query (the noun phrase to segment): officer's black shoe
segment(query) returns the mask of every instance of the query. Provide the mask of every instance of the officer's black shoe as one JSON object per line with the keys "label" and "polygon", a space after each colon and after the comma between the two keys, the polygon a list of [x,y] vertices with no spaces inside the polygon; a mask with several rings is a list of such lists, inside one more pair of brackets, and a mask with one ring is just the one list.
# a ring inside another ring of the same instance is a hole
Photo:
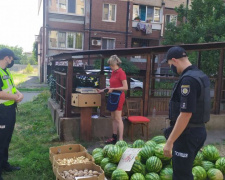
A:
{"label": "officer's black shoe", "polygon": [[[22,169],[21,168],[17,166],[12,166],[9,164],[6,166],[1,168],[5,171],[8,172],[14,171]],[[1,179],[0,178],[0,180],[1,180]]]}

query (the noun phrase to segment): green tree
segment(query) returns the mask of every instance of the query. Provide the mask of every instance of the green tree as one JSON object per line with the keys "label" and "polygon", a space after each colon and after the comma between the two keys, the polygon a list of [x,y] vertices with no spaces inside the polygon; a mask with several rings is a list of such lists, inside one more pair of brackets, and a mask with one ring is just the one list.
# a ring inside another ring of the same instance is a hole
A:
{"label": "green tree", "polygon": [[[166,29],[163,44],[166,45],[183,44],[202,43],[224,41],[225,39],[225,6],[223,0],[193,0],[191,4],[191,9],[186,9],[183,4],[176,8],[175,9],[178,14],[178,21],[181,23],[176,26],[170,22],[166,27]],[[210,75],[214,75],[217,71],[218,64],[219,58],[219,51],[203,51],[202,54],[202,69]],[[192,53],[189,55],[192,62],[196,61],[197,57],[197,53]]]}
{"label": "green tree", "polygon": [[[121,58],[120,58],[122,62],[121,67],[127,74],[131,74],[138,73],[139,71],[139,70],[132,62],[127,60],[127,59],[123,57]],[[101,61],[102,60],[99,59],[95,60],[94,65],[94,66],[96,69],[100,69]],[[107,66],[108,66],[107,61],[109,60],[107,59],[104,60],[104,65]]]}

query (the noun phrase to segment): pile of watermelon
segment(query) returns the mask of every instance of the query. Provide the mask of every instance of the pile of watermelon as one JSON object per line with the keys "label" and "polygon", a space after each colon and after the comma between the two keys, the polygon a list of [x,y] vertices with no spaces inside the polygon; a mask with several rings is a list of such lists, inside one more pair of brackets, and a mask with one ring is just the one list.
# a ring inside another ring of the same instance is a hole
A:
{"label": "pile of watermelon", "polygon": [[[135,141],[132,145],[124,141],[119,141],[114,145],[107,145],[102,148],[97,148],[93,150],[92,155],[95,160],[95,163],[99,165],[104,170],[106,178],[110,178],[114,180],[172,180],[173,171],[172,168],[172,162],[170,158],[164,156],[163,151],[166,141],[165,136],[155,136],[150,140],[146,142],[140,139]],[[195,180],[224,180],[225,168],[225,157],[221,157],[218,150],[214,145],[208,145],[204,146],[202,150],[198,152],[194,162],[192,172]],[[135,160],[131,170],[127,172],[121,169],[117,169],[118,164],[123,154],[128,147],[131,148],[141,148],[141,150],[137,156]]]}

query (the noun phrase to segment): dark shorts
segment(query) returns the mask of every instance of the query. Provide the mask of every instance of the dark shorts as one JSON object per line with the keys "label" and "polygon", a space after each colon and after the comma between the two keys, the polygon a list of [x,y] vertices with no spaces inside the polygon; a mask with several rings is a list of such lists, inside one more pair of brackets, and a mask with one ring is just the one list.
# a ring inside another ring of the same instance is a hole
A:
{"label": "dark shorts", "polygon": [[[173,180],[193,180],[192,170],[193,164],[193,162],[197,154],[200,149],[204,144],[207,135],[205,127],[194,127],[190,128],[186,128],[184,131],[174,143],[172,153],[173,176]],[[164,134],[166,138],[168,138],[173,128],[174,127],[170,127],[165,130]]]}

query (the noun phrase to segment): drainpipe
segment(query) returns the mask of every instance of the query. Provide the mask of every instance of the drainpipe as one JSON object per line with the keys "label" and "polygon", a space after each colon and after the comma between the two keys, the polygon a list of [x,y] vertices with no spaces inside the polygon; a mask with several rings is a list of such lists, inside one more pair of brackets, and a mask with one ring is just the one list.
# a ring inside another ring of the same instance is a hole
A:
{"label": "drainpipe", "polygon": [[45,46],[46,48],[45,44],[46,46],[46,0],[43,0],[43,34],[42,49],[42,56],[41,67],[41,71],[40,82],[43,83],[44,81],[44,74],[45,70],[44,72],[44,67],[46,55],[46,51]]}
{"label": "drainpipe", "polygon": [[128,34],[129,24],[129,20],[130,6],[130,1],[127,1],[127,10],[126,23],[126,30],[125,43],[125,48],[129,47],[128,46]]}
{"label": "drainpipe", "polygon": [[[92,14],[92,0],[90,0],[90,10],[89,23],[89,41],[88,50],[92,49],[91,48],[91,28]],[[90,65],[90,55],[88,55],[88,65]]]}
{"label": "drainpipe", "polygon": [[188,10],[189,2],[189,0],[187,0],[186,3],[186,16],[185,23],[187,23]]}

